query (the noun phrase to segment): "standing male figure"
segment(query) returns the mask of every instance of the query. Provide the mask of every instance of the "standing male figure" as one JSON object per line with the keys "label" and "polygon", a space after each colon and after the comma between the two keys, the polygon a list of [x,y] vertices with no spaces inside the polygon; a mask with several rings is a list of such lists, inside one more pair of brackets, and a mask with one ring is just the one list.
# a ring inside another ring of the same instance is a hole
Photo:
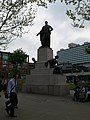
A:
{"label": "standing male figure", "polygon": [[10,99],[10,105],[9,106],[7,105],[6,109],[7,113],[11,116],[9,117],[16,117],[14,114],[14,110],[17,103],[17,96],[16,89],[17,81],[16,83],[17,76],[15,75],[12,76],[14,77],[10,80],[9,81],[7,87],[7,92]]}
{"label": "standing male figure", "polygon": [[37,35],[37,37],[40,33],[40,40],[43,48],[44,47],[49,47],[50,49],[50,38],[51,32],[53,29],[50,25],[49,26],[47,21],[45,21],[45,25],[43,26],[41,30]]}

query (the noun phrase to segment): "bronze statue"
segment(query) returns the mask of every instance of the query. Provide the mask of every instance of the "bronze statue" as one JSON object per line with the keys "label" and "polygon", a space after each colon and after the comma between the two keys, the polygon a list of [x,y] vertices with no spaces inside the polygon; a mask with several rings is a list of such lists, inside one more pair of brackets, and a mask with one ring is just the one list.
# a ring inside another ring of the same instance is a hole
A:
{"label": "bronze statue", "polygon": [[32,58],[32,60],[34,63],[34,67],[35,69],[35,65],[36,61],[35,58]]}
{"label": "bronze statue", "polygon": [[47,21],[45,21],[45,26],[43,26],[39,33],[38,32],[37,37],[40,33],[40,38],[41,44],[42,46],[40,47],[49,47],[50,49],[50,36],[51,32],[53,29],[50,25],[49,26]]}
{"label": "bronze statue", "polygon": [[64,66],[60,67],[58,66],[61,64],[59,64],[57,60],[58,60],[58,56],[55,56],[55,58],[51,59],[46,62],[45,61],[45,65],[47,68],[49,63],[50,68],[55,68],[53,70],[53,74],[59,74],[63,75],[62,67]]}
{"label": "bronze statue", "polygon": [[47,67],[49,63],[50,67],[50,68],[54,68],[59,65],[58,60],[57,62],[58,56],[54,56],[56,57],[49,60],[46,62],[45,63],[46,68]]}

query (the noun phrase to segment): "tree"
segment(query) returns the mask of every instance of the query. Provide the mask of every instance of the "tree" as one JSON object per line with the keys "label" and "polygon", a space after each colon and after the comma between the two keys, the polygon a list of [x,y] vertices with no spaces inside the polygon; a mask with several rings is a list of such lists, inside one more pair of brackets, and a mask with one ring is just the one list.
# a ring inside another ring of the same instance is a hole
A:
{"label": "tree", "polygon": [[[84,22],[86,21],[90,21],[90,0],[59,0],[61,3],[64,3],[70,7],[71,5],[72,8],[66,11],[67,16],[73,21],[73,24],[71,24],[75,27],[84,28]],[[46,1],[48,1],[50,3],[57,1],[58,0],[40,0],[40,1],[44,1],[46,3]],[[45,4],[43,5],[47,6],[47,4]],[[42,2],[41,3],[42,5]]]}
{"label": "tree", "polygon": [[46,3],[44,1],[46,0],[0,0],[0,49],[6,49],[7,45],[14,39],[19,36],[19,37],[23,35],[22,34],[26,31],[23,31],[26,29],[23,29],[27,26],[31,26],[33,25],[33,21],[35,17],[36,9],[34,9],[33,4],[35,5],[42,6],[46,7]]}
{"label": "tree", "polygon": [[86,21],[90,21],[90,0],[61,0],[61,2],[65,2],[66,5],[72,5],[74,7],[74,11],[70,10],[67,10],[66,14],[70,17],[69,18],[73,20],[73,26],[75,27],[84,28],[84,22]]}
{"label": "tree", "polygon": [[[34,5],[46,7],[47,9],[48,3],[52,3],[58,0],[0,0],[0,49],[4,48],[5,49],[10,42],[17,37],[22,36],[22,35],[25,31],[24,32],[26,26],[31,26],[33,25],[33,21],[35,17],[36,10],[34,9]],[[73,5],[74,11],[69,10],[68,9],[66,13],[69,17],[69,18],[73,20],[73,26],[76,27],[83,28],[84,21],[90,21],[90,0],[60,0],[60,2],[65,3],[67,5]]]}
{"label": "tree", "polygon": [[0,47],[6,48],[6,47],[12,40],[18,36],[21,36],[24,30],[25,25],[26,26],[30,26],[28,25],[32,26],[34,18],[35,18],[35,11],[32,6],[32,1],[34,2],[34,0],[4,0],[0,0]]}
{"label": "tree", "polygon": [[10,54],[8,59],[9,63],[11,63],[13,66],[13,71],[14,73],[18,73],[18,68],[17,70],[18,66],[19,65],[23,65],[21,64],[26,63],[26,59],[28,56],[29,55],[25,54],[26,53],[21,50],[23,49],[17,49],[17,50]]}
{"label": "tree", "polygon": [[85,48],[86,53],[89,54],[90,54],[90,45],[87,45],[89,46]]}

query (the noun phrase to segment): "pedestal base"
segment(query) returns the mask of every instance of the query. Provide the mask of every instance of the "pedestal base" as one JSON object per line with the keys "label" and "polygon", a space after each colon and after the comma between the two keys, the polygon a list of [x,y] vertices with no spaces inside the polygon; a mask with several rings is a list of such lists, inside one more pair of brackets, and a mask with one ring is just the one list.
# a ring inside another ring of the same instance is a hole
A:
{"label": "pedestal base", "polygon": [[67,86],[68,85],[36,85],[24,84],[23,89],[22,93],[23,92],[30,93],[41,94],[50,95],[54,95],[58,96],[70,94],[70,92]]}
{"label": "pedestal base", "polygon": [[45,61],[46,62],[51,59],[53,58],[53,52],[51,48],[39,48],[38,51],[38,59],[37,57],[38,61],[35,64],[35,70],[34,68],[31,72],[31,75],[27,75],[26,82],[22,87],[22,92],[31,93],[41,94],[54,95],[63,95],[70,94],[69,90],[66,84],[65,77],[64,75],[53,74],[53,69],[55,68],[49,68],[51,67],[47,68],[45,65]]}

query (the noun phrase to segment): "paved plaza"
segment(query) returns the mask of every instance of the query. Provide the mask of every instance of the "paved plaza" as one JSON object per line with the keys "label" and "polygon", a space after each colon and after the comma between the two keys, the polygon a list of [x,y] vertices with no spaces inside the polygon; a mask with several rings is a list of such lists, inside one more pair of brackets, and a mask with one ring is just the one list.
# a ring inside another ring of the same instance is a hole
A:
{"label": "paved plaza", "polygon": [[6,114],[4,102],[5,102],[5,99],[3,94],[2,92],[2,96],[0,98],[0,120],[9,120],[13,119],[20,120],[90,120],[90,102],[80,103],[81,102],[76,102],[72,101],[72,97],[71,95],[67,96],[60,97],[58,96],[54,96],[42,95],[32,94],[18,93],[18,101],[19,99],[18,109],[15,110],[15,115],[17,115],[17,118],[11,118]]}

